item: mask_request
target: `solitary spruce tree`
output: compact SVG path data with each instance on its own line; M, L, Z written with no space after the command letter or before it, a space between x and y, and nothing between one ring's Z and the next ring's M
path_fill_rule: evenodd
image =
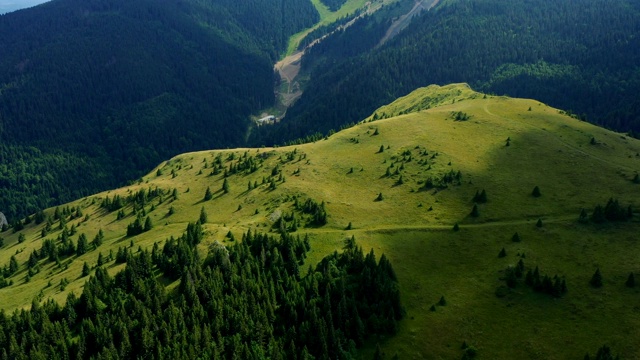
M474 217L478 217L479 216L479 212L477 204L474 204L474 205L470 214L470 216Z
M596 270L590 281L590 285L594 287L598 288L602 287L603 283L602 282L602 276L600 271L598 267Z
M208 201L212 199L213 195L210 188L211 187L207 187L204 197L204 201Z
M91 270L87 263L88 262L84 262L84 264L82 270L82 277L88 276L90 274L90 270Z
M532 196L536 198L541 196L541 194L540 190L538 186L535 186L532 192Z
M626 282L625 283L626 286L629 287L635 287L635 279L634 274L635 273L631 272L628 277Z
M229 193L229 184L227 179L225 178L223 182L222 189L225 194Z
M205 224L207 222L208 218L208 216L203 206L201 209L199 220L200 224Z

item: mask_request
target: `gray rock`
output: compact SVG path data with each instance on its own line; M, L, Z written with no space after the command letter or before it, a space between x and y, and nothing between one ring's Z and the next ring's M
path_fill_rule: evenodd
M0 214L0 228L6 224L7 226L8 224L7 220L5 216L1 211Z

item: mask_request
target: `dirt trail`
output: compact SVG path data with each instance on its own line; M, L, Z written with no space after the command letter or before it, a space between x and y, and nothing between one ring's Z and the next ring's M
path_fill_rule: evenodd
M419 15L420 11L425 10L429 10L438 4L439 0L416 0L414 7L406 14L401 16L395 21L392 24L387 31L385 35L378 44L377 47L381 46L389 40L397 35L401 31L409 25L414 16Z

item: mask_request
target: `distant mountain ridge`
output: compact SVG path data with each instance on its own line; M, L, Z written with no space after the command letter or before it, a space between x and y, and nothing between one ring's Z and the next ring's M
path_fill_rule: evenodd
M415 18L403 32L380 48L374 49L375 40L388 25L372 16L362 20L362 24L333 35L307 52L302 60L303 67L310 75L309 85L303 95L287 113L287 117L276 128L264 129L261 137L256 134L256 142L278 143L286 141L284 134L302 137L317 132L323 133L357 121L382 105L408 93L417 87L455 82L466 82L476 89L495 94L539 99L553 106L569 110L594 123L621 131L640 132L640 50L640 5L637 1L621 0L588 0L576 2L487 0L449 0Z

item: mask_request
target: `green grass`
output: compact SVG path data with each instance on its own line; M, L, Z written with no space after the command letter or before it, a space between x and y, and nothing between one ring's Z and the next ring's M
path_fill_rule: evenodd
M21 272L11 278L15 285L0 290L1 306L7 311L30 306L33 298L64 300L70 291L79 294L86 278L79 278L83 262L95 265L99 250L105 255L131 243L146 248L182 233L189 221L196 221L203 205L208 213L205 238L200 248L204 255L210 243L217 240L229 245L226 235L230 229L238 239L245 230L270 231L273 212L291 212L294 196L325 201L330 220L324 227L297 230L311 235L312 250L307 261L312 264L341 247L344 238L353 235L365 250L373 248L378 256L384 253L390 258L398 275L407 316L395 338L373 339L362 355L370 359L377 341L390 358L396 352L400 358L461 358L463 341L478 348L479 358L565 359L580 358L606 344L624 358L640 358L636 344L640 334L640 314L636 308L640 290L623 286L628 274L639 270L638 213L631 222L619 224L581 224L576 221L582 208L589 210L615 196L626 206L640 207L639 186L630 180L640 167L640 141L571 118L534 100L487 96L473 92L464 84L424 87L375 112L394 117L361 123L318 142L291 147L205 151L180 155L160 165L161 177L153 170L137 184L75 201L69 206L80 206L90 219L70 222L92 239L100 228L106 233L105 243L98 249L71 260L66 270L41 261L42 271L24 285L25 265L30 253L41 246L40 225L29 224L23 232L28 240L18 245L18 234L2 233L6 244L0 251L0 265L7 264L14 253L21 265ZM157 186L168 191L177 187L180 198L172 202L166 195L150 214L155 229L131 239L124 237L132 216L121 220L97 207L102 198ZM543 274L565 276L569 292L559 299L536 293L521 285L502 299L494 294L506 266L515 264L523 251L527 268L538 265ZM215 193L212 201L201 202L208 185L215 192L222 188L223 175L209 176L210 167L198 175L205 159L209 164L217 154L241 156L245 152L252 156L267 156L259 170L252 174L229 176L230 194ZM451 170L462 172L461 182L440 190L421 190L425 178L439 176ZM261 182L278 162L286 180L271 191L266 184L248 192L247 182ZM479 218L470 217L474 192L485 188L489 202L479 205ZM604 273L604 288L592 290L587 283L597 267ZM402 166L403 185L397 185L399 175L388 177L384 173L393 162L395 168ZM444 294L448 304L428 311ZM469 115L468 121L454 121L457 111ZM534 199L530 192L538 185L543 196ZM58 285L62 277L71 282L63 292ZM279 160L295 150L294 160L286 162ZM522 236L522 243L510 241L516 231ZM500 259L497 254L504 246L508 256ZM403 155L411 153L411 161L399 162ZM123 266L105 265L114 273ZM539 217L544 221L541 229L534 226ZM451 231L454 223L460 224L460 232ZM380 192L385 200L374 201ZM354 230L344 230L350 221ZM176 212L166 217L171 206ZM46 236L56 238L58 230ZM593 136L599 144L589 144Z

